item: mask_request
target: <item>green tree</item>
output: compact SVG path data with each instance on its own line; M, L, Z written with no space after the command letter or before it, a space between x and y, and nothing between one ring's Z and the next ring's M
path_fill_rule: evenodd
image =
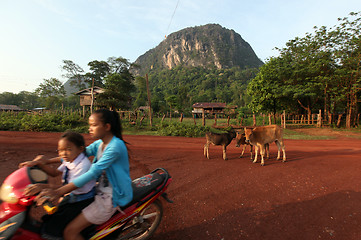
M76 86L78 89L78 90L82 89L86 87L85 83L84 74L84 70L77 64L70 60L63 60L63 65L60 67L67 73L63 74L63 77L70 79L70 83L72 86Z
M92 79L94 79L94 85L99 87L103 87L103 79L109 74L111 69L110 68L109 64L107 62L103 61L94 60L94 61L89 62L88 65L91 72L86 73L85 76L88 80L90 84L89 88L92 84Z
M18 96L20 100L20 102L18 106L24 109L33 109L40 106L41 102L41 100L37 94L34 92L22 91L18 93Z
M4 93L0 93L0 104L13 105L15 105L20 106L18 105L22 102L21 101L17 94L10 92L2 92Z
M24 91L22 91L17 94L9 92L5 92L0 94L0 104L14 105L18 106L23 109L32 109L40 106L40 100L39 96L35 93Z
M312 111L324 108L324 114L331 113L347 112L347 118L346 126L351 127L356 125L357 115L359 106L358 99L361 94L361 70L360 66L361 58L361 20L360 13L350 13L349 17L339 19L340 25L328 29L324 25L320 28L315 27L315 32L312 34L308 33L302 38L297 37L287 42L285 47L279 50L280 56L269 61L262 67L257 77L252 80L248 87L248 92L252 97L251 108L257 111L274 108L274 112L280 106L291 109L297 103L299 108L295 111L306 111L310 117ZM274 90L281 89L281 94ZM284 101L285 97L289 101Z
M287 90L290 95L308 114L310 116L315 105L322 100L322 83L320 80L321 68L319 63L323 55L318 42L311 34L307 34L304 38L296 38L286 43L287 48L284 48L281 52L282 58L286 64L284 64L285 73L287 73L284 84L287 85Z
M341 22L330 34L333 38L333 42L335 45L335 62L337 65L336 74L339 78L339 82L338 87L346 105L347 118L346 127L351 127L356 126L357 122L358 107L358 100L361 88L361 65L360 67L361 59L361 12L355 13L351 12L348 17L343 18L338 20Z
M123 73L114 73L107 76L104 80L104 86L105 92L101 94L97 98L97 104L108 107L112 109L129 109L131 106L131 95L135 88L133 82L133 77L128 70Z
M136 96L135 98L134 105L135 108L142 106L146 106L148 101L147 89L146 84L146 79L143 77L138 76L138 77L135 78Z
M35 91L37 93L42 97L56 96L57 97L64 97L65 95L65 90L62 82L55 78L51 78L49 79L44 79L44 80Z
M180 86L178 90L177 97L177 101L178 109L179 111L184 112L186 108L190 107L189 106L189 94L188 96L189 90L187 86Z
M44 102L47 108L53 109L62 106L63 108L62 101L66 93L63 85L62 82L55 78L51 78L49 79L44 79L44 80L35 91L38 95L44 99Z
M110 67L110 73L122 73L128 71L132 66L132 64L126 59L122 57L109 57L107 61Z
M166 102L170 108L171 113L173 109L174 111L178 106L177 102L178 102L177 96L175 95L171 95L165 98Z
M287 94L282 83L282 58L272 58L260 68L260 72L258 74L249 84L247 88L247 93L253 98L249 104L249 106L253 112L263 112L272 113L276 114L277 111L282 110L282 99L287 97L286 94Z
M69 96L63 99L64 110L65 109L78 109L82 106L80 106L79 96L75 95L70 95L72 96Z

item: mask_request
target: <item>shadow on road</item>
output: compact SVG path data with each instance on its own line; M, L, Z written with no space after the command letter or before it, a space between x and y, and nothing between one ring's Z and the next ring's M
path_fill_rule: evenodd
M177 226L178 230L155 235L152 240L179 239L211 240L216 239L261 239L274 240L291 239L295 240L314 239L327 239L350 240L360 239L361 233L361 193L352 191L340 191L310 200L279 205L273 205L271 210L263 212L254 212L254 210L249 208L241 208L207 220L203 223L192 227L184 228Z

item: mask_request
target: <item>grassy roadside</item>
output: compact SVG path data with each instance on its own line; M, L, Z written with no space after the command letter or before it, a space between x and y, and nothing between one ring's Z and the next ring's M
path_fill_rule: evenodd
M325 140L338 138L336 136L326 135L311 135L304 132L297 131L293 129L284 129L284 139L303 140Z
M305 140L322 140L335 139L340 137L361 138L361 129L342 129L325 127L323 128L318 128L311 126L288 126L284 131L284 139ZM175 124L179 127L182 127L191 125L194 126L194 122L193 119L185 118L181 126L178 125L179 123L179 119L175 118L172 119L166 118L162 124L160 119L156 119L153 123L153 130L145 122L140 128L139 125L136 127L125 126L124 130L124 134L129 135L163 135L154 129L165 123L165 125L171 124ZM227 124L227 119L218 119L217 124L218 126ZM214 120L206 120L206 126L213 130L212 125L214 124ZM200 119L196 119L196 126L201 126L202 123ZM237 122L231 120L230 124L237 125ZM177 127L170 130L170 132L177 131Z
M336 136L332 136L322 135L319 136L315 135L311 135L293 130L287 129L285 129L284 132L284 139L303 140L325 140L338 138ZM122 132L125 135L147 135L156 136L158 135L156 131L142 130L126 130Z
M300 129L284 129L284 139L303 140L321 140L336 139L338 136L329 131L326 133L316 133L315 135L315 129L309 127L309 131L305 132L301 131L298 130ZM148 129L125 129L123 132L124 135L142 135L159 136L159 134L157 131L153 131ZM350 131L349 134L346 134L343 136L348 137L361 138L361 132L360 135L352 135L353 131ZM309 134L308 132L313 132L313 134Z
M123 134L128 135L147 135L195 137L204 137L205 133L209 131L214 132L223 132L228 125L235 126L241 131L239 123L235 118L230 120L218 118L219 119L206 119L205 126L203 126L201 118L194 119L192 118L184 118L182 122L177 117L163 119L158 117L153 119L153 123L151 127L147 118L142 121L139 119L135 122L128 119L122 119ZM0 131L23 131L46 132L63 132L69 129L82 133L88 133L88 127L87 119L75 112L65 113L57 112L51 113L31 114L24 112L17 113L9 112L0 112ZM308 125L288 125L284 132L284 139L314 140L323 140L347 137L350 138L361 138L361 129L354 128L352 129L318 128ZM253 123L251 117L243 120L243 126L251 126ZM261 125L266 123L257 121L257 125ZM215 123L218 128L212 127Z

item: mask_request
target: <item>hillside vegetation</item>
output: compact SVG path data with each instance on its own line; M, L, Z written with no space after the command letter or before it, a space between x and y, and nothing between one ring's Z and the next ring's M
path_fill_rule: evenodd
M164 70L156 72L152 72L149 76L149 81L152 97L152 106L156 112L162 112L167 111L169 107L182 112L190 113L192 104L199 102L226 102L224 103L240 106L245 106L250 101L246 93L247 83L256 76L258 69L246 69L242 70L236 67L229 69L215 69L217 68L208 69L200 67L185 67L179 66L169 70ZM138 104L147 104L145 91L143 95L143 101Z

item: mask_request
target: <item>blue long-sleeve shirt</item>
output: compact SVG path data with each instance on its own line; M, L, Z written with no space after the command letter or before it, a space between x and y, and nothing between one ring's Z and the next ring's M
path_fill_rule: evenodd
M99 159L96 158L99 146L102 142L102 140L98 140L93 143L86 148L87 157L94 156L93 164L87 172L72 181L77 187L81 187L91 180L96 179L105 171L108 179L112 186L112 194L113 206L124 206L131 201L133 196L133 192L131 184L131 180L129 172L129 162L127 149L124 142L120 139L114 136L105 149L101 158Z

